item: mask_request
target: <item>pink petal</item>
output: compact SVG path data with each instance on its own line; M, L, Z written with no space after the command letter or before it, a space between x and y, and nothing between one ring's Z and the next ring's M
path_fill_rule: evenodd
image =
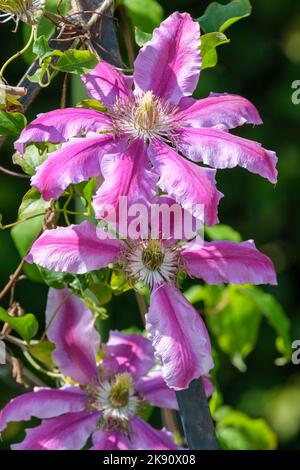
M202 380L204 387L205 394L208 399L212 394L214 390L214 387L212 382L210 378L208 377L202 377Z
M183 98L179 104L179 109L176 115L176 119L181 122L182 127L212 127L221 125L228 129L231 129L246 124L261 124L262 121L258 112L252 103L240 96L225 93L223 94L211 94L208 98L196 100L192 98Z
M123 242L116 239L101 239L96 235L102 233L101 229L96 227L87 220L78 225L72 225L68 227L62 227L52 230L46 230L34 243L29 254L26 258L27 262L40 265L48 269L60 272L66 272L82 274L92 270L96 270L105 267L110 263L117 262L119 257L120 250L123 246Z
M158 371L154 371L149 373L149 375L140 378L135 384L135 388L143 397L147 401L154 406L171 409L178 409L178 406L175 392L167 386L161 374L162 373Z
M95 68L90 72L81 77L89 94L92 98L97 100L107 108L111 108L115 103L117 99L130 99L132 95L131 85L132 87L132 78L116 70L113 66L102 60L101 60Z
M87 440L96 427L100 417L100 413L83 411L82 412L70 413L45 421L39 426L27 430L25 438L23 442L12 446L12 450L79 450L83 448Z
M111 146L102 160L101 165L101 169L104 180L93 200L93 206L97 217L101 218L101 214L103 214L103 207L109 205L115 208L116 213L119 210L120 198L126 196L128 210L132 204L143 204L148 207L154 199L156 191L156 175L151 171L144 142L141 140L136 140L129 145L124 141Z
M97 430L93 435L93 447L89 450L134 450L130 441L123 433L116 431L111 432L107 431Z
M152 39L141 49L135 62L135 66L134 79L136 87L136 93L140 93L144 91L152 90L155 95L176 105L182 97L191 95L197 86L201 66L200 45L200 31L199 24L191 19L189 14L175 12L161 23L160 27L154 30Z
M179 150L190 159L198 162L202 162L216 168L231 168L238 165L260 175L266 178L274 184L277 179L277 173L276 168L277 158L274 152L265 150L259 143L232 135L219 129L207 128L198 129L188 128L178 130L179 138Z
M9 422L14 421L20 422L30 420L33 416L42 419L55 417L70 412L75 412L84 410L87 398L85 393L79 389L74 387L67 387L69 388L54 390L56 389L41 388L37 389L33 392L25 393L11 400L3 409L0 414L0 433L4 430Z
M65 142L70 138L84 135L88 132L102 130L108 130L112 128L111 120L108 115L90 109L78 108L64 108L41 114L24 129L20 135L19 139L15 143L15 149L23 154L26 143L41 142L49 142L56 143Z
M56 348L52 355L53 359L63 374L71 378L76 382L82 385L98 383L98 370L96 362L96 358L100 345L100 337L94 326L94 317L82 301L67 289L57 290L51 288L49 291L46 312L47 337L55 344Z
M100 160L106 150L106 145L113 141L110 135L101 135L87 138L74 139L64 145L58 150L49 154L48 159L39 166L36 173L31 180L32 184L41 194L44 200L57 199L71 183L77 183L88 180L91 177L95 177L101 175L100 164Z
M181 448L174 443L171 433L164 430L159 430L155 429L147 423L136 417L130 421L129 425L130 441L131 439L132 448L136 450L178 450Z
M217 223L217 209L219 201L222 195L216 188L215 181L215 171L207 168L203 168L191 162L180 156L166 144L157 140L150 145L149 154L154 166L154 171L158 173L160 177L158 184L162 190L170 195L174 199L185 209L190 212L198 219L203 219L202 206L200 209L197 205L204 205L204 219L207 225L213 225Z
M225 241L214 241L212 242L205 242L203 247L195 243L190 243L185 246L181 252L186 265L187 272L192 276L201 278L209 284L229 283L236 284L277 284L276 275L274 267L270 259L255 248L254 241L246 241L241 243Z
M147 373L150 368L154 366L154 351L150 341L140 334L127 334L116 331L111 331L110 333L109 340L104 348L105 354L103 362L103 366L107 373L112 374L127 372L131 373L135 380Z
M162 365L162 375L168 386L177 390L183 389L187 388L192 380L204 375L208 375L209 370L213 368L210 342L206 328L199 314L176 287L171 285L160 285L152 292L151 296L149 312L147 316L147 330L152 341L156 355L159 359Z

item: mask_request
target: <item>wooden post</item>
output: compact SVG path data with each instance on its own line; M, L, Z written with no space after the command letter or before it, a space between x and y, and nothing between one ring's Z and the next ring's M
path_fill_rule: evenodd
M179 412L184 430L189 449L194 450L218 450L218 445L215 433L214 425L211 417L207 399L205 395L204 386L201 378L192 381L188 389L176 392L177 399L179 407Z

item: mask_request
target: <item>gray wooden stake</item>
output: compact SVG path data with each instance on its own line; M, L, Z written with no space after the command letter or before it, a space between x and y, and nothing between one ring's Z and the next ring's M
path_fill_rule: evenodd
M218 450L218 445L215 433L214 425L211 417L207 399L205 393L203 383L201 379L197 379L192 381L188 389L179 391L176 392L177 399L179 407L179 411L187 443L190 450Z

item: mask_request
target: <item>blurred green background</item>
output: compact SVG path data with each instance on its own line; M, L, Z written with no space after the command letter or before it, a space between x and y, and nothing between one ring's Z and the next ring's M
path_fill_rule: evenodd
M292 82L300 79L300 0L252 0L253 14L231 27L226 33L232 42L219 48L219 62L216 68L203 71L195 97L206 97L211 91L237 93L249 99L258 107L264 122L263 126L237 129L237 134L261 142L264 147L275 150L279 158L279 181L275 187L263 179L241 169L223 170L218 173L218 187L226 196L221 200L219 217L222 223L230 225L241 233L244 239L253 238L259 248L272 258L277 268L279 285L265 290L276 297L290 317L292 324L292 339L300 339L300 220L299 216L300 154L300 106L292 104ZM256 347L247 360L247 372L241 373L233 366L225 355L221 354L218 378L225 403L245 412L254 417L264 417L278 436L280 449L300 449L300 365L275 366L274 361L278 354L274 346L274 332L263 322ZM0 173L0 211L6 224L14 221L22 198L29 186L29 182ZM25 280L17 285L16 296L27 312L32 312L42 319L46 300L47 288L41 284ZM114 298L109 308L113 325L119 328L128 328L134 322L139 325L139 318L131 292ZM0 286L4 285L19 262L19 256L8 231L0 231ZM26 115L30 122L37 113L59 107L62 80L59 76L51 86L40 94L37 100ZM23 45L22 26L14 35L12 22L0 26L1 63ZM210 2L195 0L158 1L163 8L165 17L176 10L189 12L194 18L200 17ZM22 390L10 377L10 368L0 366L0 407ZM16 84L26 69L26 63L21 58L8 68L7 78L11 84ZM12 147L9 141L0 154L0 165L17 170L11 163ZM0 448L6 449L10 440L18 440L15 434L20 428L17 424L10 427L4 442L0 443ZM80 98L77 86L74 82L69 98L69 104Z

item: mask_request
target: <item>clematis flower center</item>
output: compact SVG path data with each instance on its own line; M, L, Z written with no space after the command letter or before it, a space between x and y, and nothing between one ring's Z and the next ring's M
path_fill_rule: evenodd
M129 248L125 250L121 260L129 282L133 283L140 281L152 288L155 284L159 284L163 282L171 282L175 279L181 263L180 255L176 247L170 247L166 246L159 240L143 240L133 245Z
M0 17L0 22L5 22L13 19L17 22L20 20L26 23L31 24L35 24L43 13L45 6L45 0L0 0L0 11L4 12Z
M135 112L135 122L136 126L147 131L150 131L155 129L159 121L158 107L156 105L155 98L152 92L148 91L143 95L138 103L137 108Z
M144 266L152 271L158 270L162 265L165 257L165 252L164 252L160 242L157 240L150 240L150 241L147 246L143 249L142 254L142 261L144 265Z
M136 414L137 408L139 403L139 399L134 390L133 381L131 374L125 373L116 375L112 380L106 380L98 387L90 390L90 408L102 411L104 419L111 424L119 425L127 421Z
M129 393L133 386L132 378L129 373L123 373L125 374L118 375L115 380L111 387L111 389L108 397L111 403L114 407L119 408L123 407L127 405L129 401Z
M155 138L172 141L175 135L175 131L179 124L175 117L177 108L155 96L152 91L147 91L133 99L118 99L110 112L111 117L116 131L120 133L126 133L131 140L141 138L147 141Z

